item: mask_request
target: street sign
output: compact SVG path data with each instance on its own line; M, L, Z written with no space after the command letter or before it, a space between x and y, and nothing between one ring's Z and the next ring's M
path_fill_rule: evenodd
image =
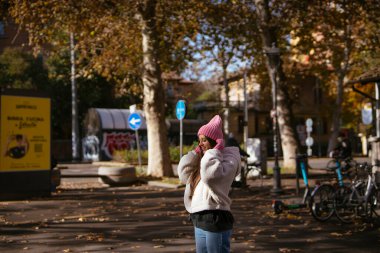
M182 120L185 117L186 113L186 108L185 101L183 100L179 100L176 105L176 115L178 120Z
M176 105L176 115L178 120L180 120L180 158L182 157L183 135L183 120L186 114L186 108L185 101L183 100L179 100Z
M313 145L314 143L314 141L312 137L310 136L306 138L306 142L305 140L307 146L309 147Z
M140 146L138 130L140 127L142 123L142 121L141 117L139 113L134 112L136 108L135 106L131 106L130 108L130 112L133 112L129 115L128 119L128 123L129 127L133 130L135 130L136 137L136 141L138 152L138 159L140 168L141 170L141 159Z
M129 115L128 119L128 123L129 127L133 130L138 130L140 127L142 122L141 117L138 113L133 113Z
M313 120L310 118L309 117L306 121L306 126L311 128L313 124Z
M306 121L306 125L307 139L306 137L307 152L308 156L310 156L312 155L312 151L311 147L314 143L314 141L312 137L311 136L313 122L311 118L308 118Z
M371 124L373 119L372 118L372 108L370 103L367 103L362 109L361 113L362 117L362 120L363 124L368 125L370 125Z

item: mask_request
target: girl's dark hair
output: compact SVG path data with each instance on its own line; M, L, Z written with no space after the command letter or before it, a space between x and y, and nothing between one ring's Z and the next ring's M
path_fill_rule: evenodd
M211 148L214 148L216 145L217 144L216 141L206 136L205 137L208 141L210 144ZM193 142L199 143L199 139L197 139Z
M201 161L200 157L199 160L197 163L197 167L195 171L191 174L190 179L190 192L191 190L190 197L192 197L193 196L195 189L200 180L200 159ZM217 144L216 141L206 136L205 136L207 140L210 144L211 148L214 148L216 145Z
M210 144L211 148L214 148L216 145L217 144L216 141L206 136L205 136L208 141Z

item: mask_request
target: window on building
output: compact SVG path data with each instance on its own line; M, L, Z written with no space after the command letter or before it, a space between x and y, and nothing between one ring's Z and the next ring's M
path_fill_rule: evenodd
M171 82L169 82L167 86L167 94L168 98L173 98L174 96L174 90L173 86Z
M329 129L328 120L325 118L323 118L321 123L322 127L322 134L326 134L329 133Z
M240 133L244 133L244 116L240 116L242 115L238 116L238 132Z
M316 105L321 105L323 101L323 92L322 88L317 85L317 87L314 87L313 91L314 103Z
M4 37L5 35L5 33L4 22L0 21L0 37Z
M269 115L261 115L257 117L256 116L255 123L256 134L266 134L270 133L273 129L272 122L272 120Z

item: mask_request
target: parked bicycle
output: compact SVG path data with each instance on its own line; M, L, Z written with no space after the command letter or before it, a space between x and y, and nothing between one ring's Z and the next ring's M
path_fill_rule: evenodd
M375 181L375 178L372 172L372 166L367 163L364 163L357 166L357 170L360 170L356 173L356 177L350 186L345 186L341 187L336 191L334 199L334 206L335 212L339 220L345 223L351 223L358 217L367 219L373 217L373 213L374 214L379 217L380 211L379 212L380 207L379 188ZM364 172L366 175L366 179L359 176Z
M246 168L245 175L247 179L258 178L261 180L261 186L263 181L263 176L261 166L261 162L259 161L255 161L253 162L247 163Z
M357 162L351 158L347 158L343 159L338 156L334 156L333 160L329 161L326 167L327 170L335 175L336 183L330 184L324 182L323 186L316 190L313 196L313 201L311 207L312 213L314 217L315 214L317 220L326 221L336 212L334 204L337 194L342 194L347 191L347 183L344 182L344 178L350 180L357 174L356 172ZM320 217L318 220L318 216Z
M236 177L232 184L232 187L236 187L238 188L245 187L247 184L247 179L258 178L261 180L261 187L263 184L263 178L261 166L261 162L259 161L252 162L248 163L247 158L248 157L242 156L241 157L241 173L238 179Z
M344 157L337 155L332 155L332 159L327 162L326 168L332 171L333 171L338 167L340 167L342 175L342 176L347 178L351 180L355 177L356 169L356 168L358 164L356 160L355 160L351 157Z
M304 181L305 189L303 197L301 203L293 204L286 204L280 200L273 200L272 205L275 213L278 214L285 210L290 210L304 208L309 208L312 215L316 220L321 221L325 221L329 219L334 213L333 204L334 190L332 186L328 184L316 184L312 192L309 186L307 167L308 166L307 159L307 155L303 154L297 154L296 160L299 165L300 170Z

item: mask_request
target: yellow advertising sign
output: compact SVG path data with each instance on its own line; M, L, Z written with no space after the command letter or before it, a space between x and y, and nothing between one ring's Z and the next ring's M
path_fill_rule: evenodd
M50 98L7 95L1 95L1 123L0 136L1 140L0 155L0 172L30 171L39 170L50 170L50 160L51 146L50 148L51 130L50 124L51 120L50 103Z

